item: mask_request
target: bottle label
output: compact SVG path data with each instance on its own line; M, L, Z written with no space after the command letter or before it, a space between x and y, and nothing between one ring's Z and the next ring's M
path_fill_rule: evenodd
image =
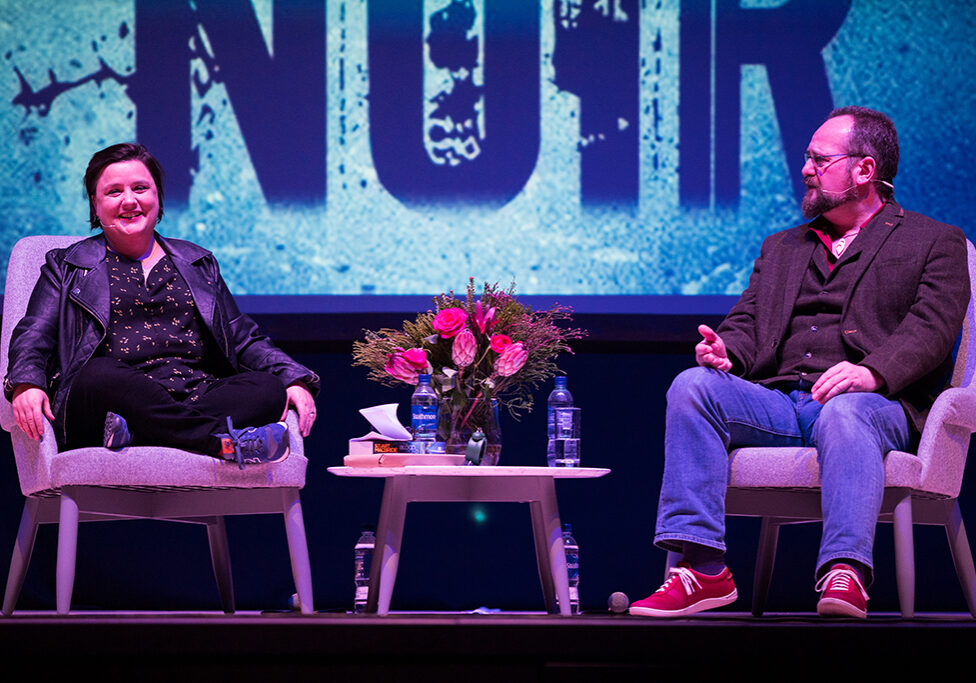
M435 438L437 429L437 417L438 409L436 405L431 406L417 405L413 405L411 412L411 424L415 439L420 440L432 440Z
M553 423L554 433L553 438L562 439L579 439L579 431L580 409L572 407L560 407L554 409Z
M559 408L554 410L554 428L556 432L555 438L571 438L571 435L568 433L572 426L572 420L571 413Z

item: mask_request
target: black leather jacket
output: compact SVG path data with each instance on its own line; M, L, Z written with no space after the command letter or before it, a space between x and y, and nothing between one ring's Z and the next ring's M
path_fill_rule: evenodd
M15 386L25 383L45 388L52 402L55 432L59 441L64 442L64 407L73 379L82 366L98 352L106 337L110 316L109 292L104 237L97 235L64 248L50 251L31 296L25 315L13 331L10 344L8 373L4 381L4 392L9 401ZM227 362L231 372L254 370L269 372L279 377L285 385L301 380L314 394L319 390L319 378L311 370L297 363L264 336L250 317L241 313L220 275L216 259L210 251L184 240L165 239L157 234L156 238L188 285L201 318Z

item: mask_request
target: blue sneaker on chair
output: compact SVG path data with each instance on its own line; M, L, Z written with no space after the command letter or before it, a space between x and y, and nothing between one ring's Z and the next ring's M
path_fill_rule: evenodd
M268 464L283 461L289 454L289 438L287 426L284 422L273 423L259 427L250 427L239 430L233 428L231 418L227 417L228 432L215 435L221 440L221 457L228 460L235 460L242 470L245 464Z
M132 436L127 427L126 419L112 412L107 412L103 432L103 447L113 450L119 450L129 445L132 440Z

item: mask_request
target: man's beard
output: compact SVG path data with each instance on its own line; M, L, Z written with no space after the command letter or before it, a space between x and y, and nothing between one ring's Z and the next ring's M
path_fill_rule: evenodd
M842 192L825 193L818 187L808 187L801 204L801 209L805 218L811 219L857 198L858 192L857 187L853 185Z

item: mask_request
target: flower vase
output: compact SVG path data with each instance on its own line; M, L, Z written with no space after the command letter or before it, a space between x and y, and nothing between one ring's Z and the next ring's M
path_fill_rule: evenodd
M479 464L489 466L498 465L502 443L497 399L492 399L487 403L481 399L475 399L460 406L449 399L443 399L439 413L438 440L443 439L446 443L445 449L448 454L462 455L466 454L468 444L473 434L479 429L484 433L487 444Z

